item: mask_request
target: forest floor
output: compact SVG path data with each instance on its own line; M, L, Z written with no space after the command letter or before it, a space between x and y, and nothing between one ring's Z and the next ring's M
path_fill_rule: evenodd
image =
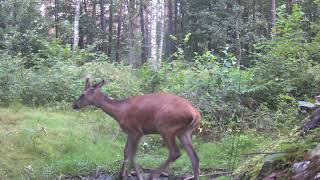
M64 110L53 110L54 108L41 108L19 107L0 108L0 177L7 179L51 179L55 178L68 179L74 179L88 177L103 177L106 179L110 176L116 174L119 170L123 157L123 149L125 144L126 138L125 134L121 132L117 123L109 117L99 110L92 109L88 109L81 111L74 111L70 109ZM200 159L201 174L220 172L231 172L247 160L246 154L259 151L267 146L272 142L272 138L253 132L249 132L235 136L227 136L219 141L216 141L195 136L193 142ZM148 169L152 169L160 165L167 157L167 151L162 141L158 135L152 135L143 138L139 146L137 157L138 164L142 167ZM168 173L173 177L180 177L190 175L192 168L189 159L183 150L182 156L172 164Z

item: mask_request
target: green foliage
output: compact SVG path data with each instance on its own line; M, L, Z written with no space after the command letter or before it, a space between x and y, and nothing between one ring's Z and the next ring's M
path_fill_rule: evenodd
M105 56L93 53L87 50L81 50L74 52L71 51L70 46L61 46L57 40L51 43L44 41L39 41L42 45L42 49L40 53L34 54L30 57L25 57L21 55L13 56L3 52L0 69L1 87L0 92L1 96L0 101L3 104L8 104L14 102L20 102L31 105L43 105L58 102L71 102L81 93L85 76L90 74L95 78L108 80L107 93L120 98L131 95L138 94L139 90L140 82L133 74L129 67L121 65L115 65L105 62ZM26 62L30 65L26 67Z

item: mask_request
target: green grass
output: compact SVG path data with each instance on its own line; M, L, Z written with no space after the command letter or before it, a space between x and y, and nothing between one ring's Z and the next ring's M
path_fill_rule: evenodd
M68 110L49 110L49 108L31 108L23 107L19 109L11 107L12 108L0 108L0 177L7 179L19 179L23 178L40 179L51 179L62 174L88 173L99 166L107 171L114 172L119 170L123 156L123 150L126 139L126 135L120 131L116 122L99 110L74 111ZM234 163L235 168L247 159L242 154L256 151L272 140L253 133L248 133L234 137L230 136L225 138L219 142L204 142L198 136L194 140L195 148L199 155L200 161L201 171L209 171L217 168L230 169ZM158 135L153 136L145 137L140 144L137 159L138 163L145 168L155 168L167 158L167 151ZM185 152L171 167L169 170L179 174L184 174L191 171L191 164L187 156ZM238 149L237 153L233 150L232 145Z

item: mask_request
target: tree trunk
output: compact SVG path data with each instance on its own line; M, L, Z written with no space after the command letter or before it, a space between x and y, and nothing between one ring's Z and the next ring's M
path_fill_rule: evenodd
M174 44L173 40L169 37L175 35L174 33L173 26L173 4L172 0L168 0L168 31L167 33L168 35L166 39L167 39L167 57L169 57L173 54L174 48Z
M102 32L101 39L104 40L104 41L101 46L101 51L105 53L107 52L107 48L105 40L106 40L106 26L105 11L105 4L104 0L100 0L99 2L100 6L100 24Z
M109 42L108 49L108 57L111 57L112 46L113 42L113 0L110 0L109 16L109 37L108 44Z
M73 48L74 50L78 48L79 38L79 24L80 14L80 10L81 0L75 0L75 11L74 26L73 44Z
M149 2L151 1L146 1L145 4L145 9L144 7L145 13L145 38L146 42L145 40L146 46L146 56L148 60L151 56L151 40L150 36L151 37L150 33L151 33L150 29L151 25L150 16L151 18L151 9L150 4Z
M256 20L256 11L255 13L256 0L253 0L252 3L252 11L253 21L255 24Z
M104 0L100 0L99 2L100 6L100 23L101 29L104 33L106 31L106 27L105 12L105 5Z
M286 3L286 10L287 14L291 14L292 12L292 0L287 0Z
M116 45L116 62L120 62L120 51L119 53L120 48L121 34L122 19L123 13L123 6L124 5L120 4L118 16L117 29L117 38L116 42L117 40Z
M54 14L55 20L55 37L58 38L59 38L58 34L59 30L58 32L59 25L58 27L59 21L59 0L55 0L55 16Z
M184 0L180 0L180 12L181 16L180 25L180 32L183 33L184 33L184 24L186 16L185 18L186 15L185 12L182 7L186 4L185 3Z
M276 18L276 0L270 0L270 26L269 30L271 31L269 31L272 37L274 34L274 32L272 32L273 27L275 26Z
M96 0L92 0L92 16L91 14L92 20L96 26Z
M236 57L237 61L237 65L240 69L241 64L242 54L241 40L240 37L240 27L239 29L240 24L239 22L241 17L240 14L236 8L236 14L235 12L236 18L236 45L237 53ZM240 2L238 1L236 1L236 5L239 6Z
M92 0L92 10L91 19L95 27L96 23L96 0ZM93 33L89 33L87 39L88 37L87 42L89 44L91 44L93 41L94 36Z
M86 14L88 13L87 8L87 1L85 0L83 0L83 9Z
M158 60L157 59L157 11L158 13L157 4L157 0L151 0L151 13L150 26L151 24L150 33L150 47L151 51L150 55L151 65L154 70L158 70L159 68Z
M174 11L174 35L177 36L178 34L178 20L179 22L178 18L179 20L178 13L178 0L175 0Z
M128 27L129 35L128 39L129 57L128 56L129 64L134 68L138 68L141 64L137 55L137 51L139 44L138 45L136 41L137 25L137 17L135 11L135 0L130 0L128 8L129 8L128 13L129 11L129 22Z
M164 29L165 9L164 0L160 0L159 3L159 8L158 8L160 11L159 19L160 33L159 46L158 50L159 48L158 57L158 62L157 62L160 66L161 64L161 63L163 55L163 49L164 33Z
M142 40L141 45L141 61L143 65L147 60L147 54L146 39L145 30L144 13L144 0L140 0L140 5L139 9L140 17L140 24Z

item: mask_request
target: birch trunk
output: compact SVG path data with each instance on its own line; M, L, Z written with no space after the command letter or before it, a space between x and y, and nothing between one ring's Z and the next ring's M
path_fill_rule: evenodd
M75 0L75 11L74 26L73 44L73 48L74 50L78 48L79 38L79 24L80 14L80 10L81 0Z

